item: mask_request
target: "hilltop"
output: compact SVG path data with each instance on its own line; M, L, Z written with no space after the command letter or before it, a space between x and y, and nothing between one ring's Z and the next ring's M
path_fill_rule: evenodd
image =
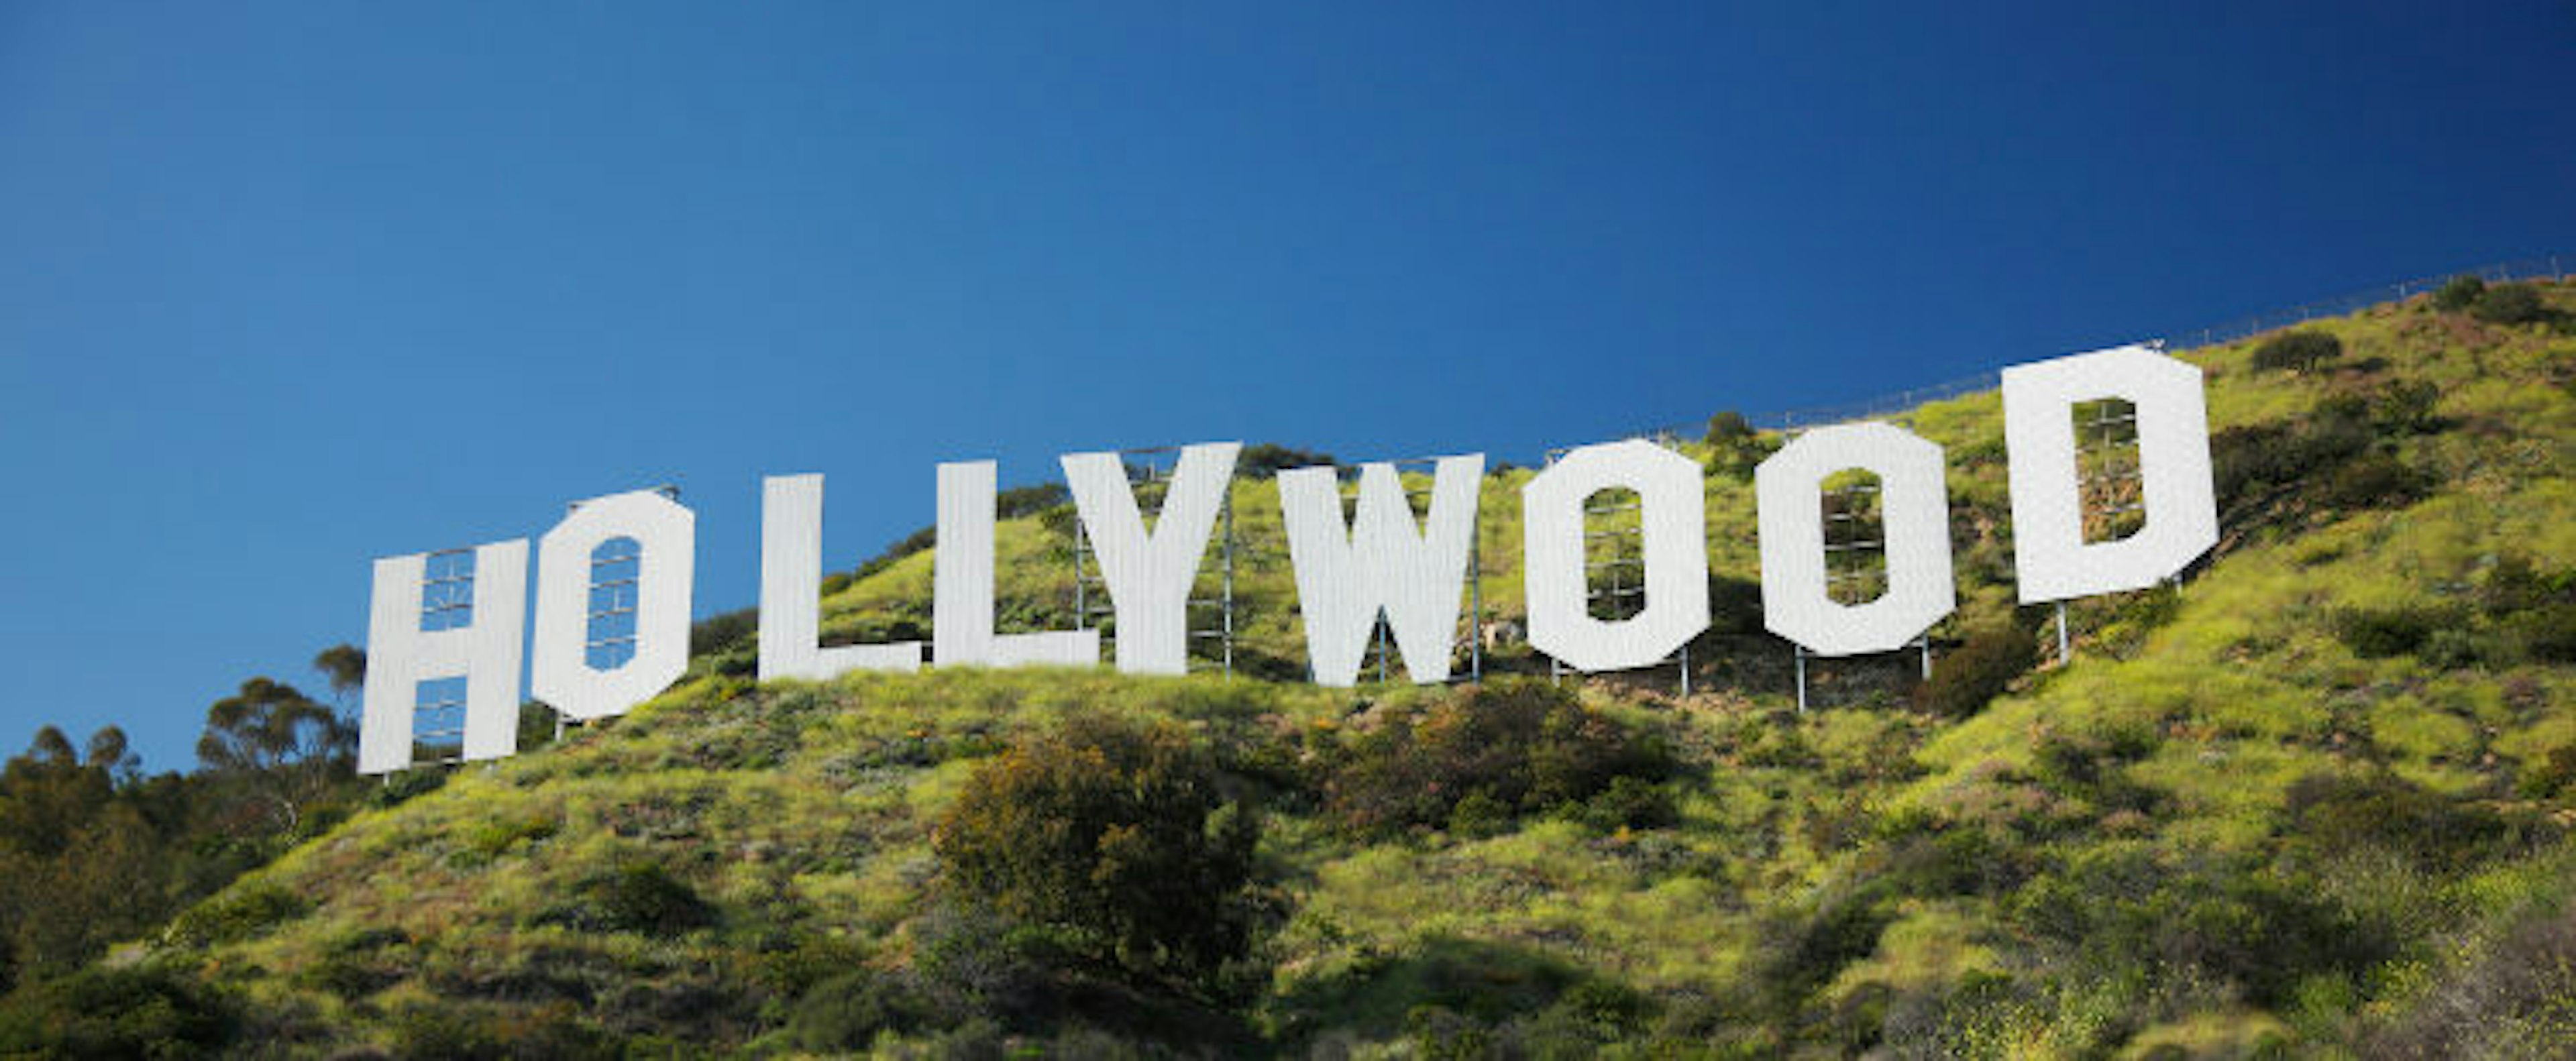
M2181 585L2074 604L2075 659L2057 663L2051 615L2014 607L1999 399L1990 392L1929 404L1899 418L1947 451L1961 607L1934 635L1935 678L1918 683L1914 655L1812 665L1811 711L1795 707L1788 645L1760 632L1751 469L1780 440L1729 421L1675 445L1705 466L1716 626L1691 648L1691 694L1674 668L1560 683L1504 629L1519 612L1519 469L1494 468L1483 483L1478 594L1496 628L1481 687L1320 689L1298 681L1304 655L1272 483L1237 480L1234 673L1139 679L1091 670L962 671L755 684L742 622L708 624L688 679L626 717L500 763L413 778L85 972L23 986L0 1013L0 1048L159 1042L285 1056L692 1056L714 1051L994 1055L1018 1046L1076 1055L1969 1056L2546 1055L2576 1038L2576 487L2576 286L2544 284L2397 302L2275 334L2183 355L2206 368L2224 541ZM1007 506L997 539L1004 630L1073 624L1069 510L1041 490ZM826 587L826 638L877 640L927 634L931 554L920 540ZM1042 865L1056 839L1146 813L1092 868L1131 891L1204 872L1160 901L1192 916L1159 920Z

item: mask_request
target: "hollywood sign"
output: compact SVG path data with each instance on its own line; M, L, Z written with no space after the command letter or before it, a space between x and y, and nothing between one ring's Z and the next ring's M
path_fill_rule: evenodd
M533 638L526 637L526 539L474 546L469 577L440 575L425 552L375 561L359 771L378 774L411 767L423 684L462 685L462 757L492 760L515 752L523 640L532 696L577 721L615 716L667 688L687 669L694 566L694 515L670 496L645 490L582 502L539 539ZM2201 370L2145 347L2131 346L2009 368L2001 375L2019 600L2040 603L2145 587L2180 571L2217 541ZM1940 446L1889 423L1858 423L1807 430L1759 465L1756 476L1764 626L1817 656L1890 651L1910 643L1956 607L1944 462ZM1524 483L1524 590L1529 644L1574 671L1611 672L1659 664L1710 624L1702 470L1691 458L1634 439L1576 448ZM1418 522L1392 464L1362 465L1355 514L1346 525L1336 469L1293 469L1276 476L1312 677L1324 686L1352 686L1381 614L1414 682L1447 680L1485 461L1479 454L1438 459L1426 518ZM757 671L762 680L957 666L1098 665L1099 629L1006 634L994 631L995 464L985 461L938 465L932 640L828 647L818 644L822 476L767 477L764 487ZM1237 443L1185 446L1150 531L1116 453L1071 453L1060 464L1114 608L1116 666L1127 673L1181 674L1187 665L1187 601L1232 478ZM2083 532L2073 406L2109 398L2134 406L2144 525L2126 538L2088 543ZM1880 479L1886 588L1876 599L1848 605L1828 596L1821 494L1827 477L1861 469ZM1640 503L1644 608L1609 621L1588 612L1583 522L1586 500L1603 490L1632 490ZM622 659L594 660L590 619L604 612L633 618Z

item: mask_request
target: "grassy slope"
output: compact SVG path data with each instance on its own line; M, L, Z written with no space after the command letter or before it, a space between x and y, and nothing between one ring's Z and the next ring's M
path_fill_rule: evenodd
M1455 995L1461 968L1504 984L1558 964L1727 1014L1782 925L1813 917L1886 870L1890 822L1987 833L2034 859L2141 850L2154 858L2277 857L2288 786L2299 777L2381 763L2429 787L2511 808L2516 776L2576 737L2575 678L2563 667L2433 669L2408 656L2360 660L2327 632L2331 609L2460 599L2508 552L2559 570L2576 561L2576 490L2556 471L2576 465L2576 405L2561 377L2576 341L2393 306L2318 325L2344 338L2346 368L2303 376L2251 373L2247 343L2192 355L2209 369L2213 430L2296 417L2325 395L2401 377L2435 382L2451 429L2401 442L2401 457L2438 475L2433 495L2401 508L2324 516L2275 511L2185 589L2169 621L2140 621L2128 600L2079 605L2087 656L1956 724L1880 703L1793 716L1777 688L1725 689L1680 701L1631 693L1615 709L1669 720L1694 767L1676 828L1604 834L1545 819L1493 837L1358 845L1295 813L1277 816L1264 846L1292 901L1268 991L1243 1018L1280 1043L1394 1041L1412 1004ZM926 826L981 753L1069 711L1115 711L1186 718L1224 741L1337 723L1358 700L1439 694L1042 671L942 673L762 687L705 673L623 720L351 822L235 887L292 892L310 909L248 939L166 954L250 1000L263 1039L314 1046L388 1041L425 1015L573 1021L732 1045L758 1040L814 963L906 963L933 870ZM2408 946L2336 1003L2258 1006L2206 998L2105 1036L2079 998L1995 1018L1961 1041L2000 1053L2178 1045L2221 1052L2268 1034L2315 1047L2350 1035L2355 1020L2401 1010L2438 972L2446 940L2566 888L2566 859L2547 848L2437 876L2394 864L2341 866L2324 881L2409 926ZM1982 972L2038 977L2051 959L2008 915L2009 896L1974 893L1901 899L1822 982L1803 986L1805 1018L1743 1036L1758 1050L1783 1033L1831 1050L1833 1017L1879 998L1936 998ZM1947 449L1963 544L1961 629L2007 613L1999 404L1987 393L1918 409L1910 423ZM669 938L582 929L562 914L583 880L636 859L664 864L716 906L715 925ZM1238 576L1251 652L1302 659L1271 484L1241 483L1237 516L1260 562ZM1037 627L1061 622L1061 541L1034 519L1008 521L1001 532L1002 607ZM930 555L921 553L828 599L827 629L864 633L927 610ZM2052 740L2130 749L2106 768L2158 795L2146 811L2112 809L2040 780L2034 752ZM1486 600L1499 615L1518 612L1518 490L1526 471L1488 477L1483 520ZM1756 577L1750 482L1716 473L1707 486L1713 572Z

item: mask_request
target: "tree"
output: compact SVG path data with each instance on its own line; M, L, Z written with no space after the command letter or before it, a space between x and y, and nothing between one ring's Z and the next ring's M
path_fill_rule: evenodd
M972 907L1057 934L1076 951L1150 977L1163 973L1197 981L1246 949L1252 922L1248 894L1259 828L1257 815L1221 798L1215 762L1181 727L1168 723L1138 724L1100 716L1082 716L979 765L934 836L947 885Z
M2323 361L2339 358L2343 351L2340 339L2329 333L2317 331L2290 331L2275 336L2260 345L2253 354L2252 361L2255 368L2268 371L2289 370L2305 373Z
M335 698L344 706L351 695L363 691L368 656L364 651L347 643L341 643L324 650L315 657L312 664L315 669L326 677Z
M209 709L206 729L198 745L199 760L209 771L236 777L277 816L283 829L294 830L309 802L327 791L348 766L356 734L328 708L313 701L293 687L261 676L245 681L236 695L217 702Z

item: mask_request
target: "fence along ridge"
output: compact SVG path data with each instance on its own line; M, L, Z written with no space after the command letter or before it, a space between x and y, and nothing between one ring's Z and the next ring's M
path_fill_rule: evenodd
M2167 331L2157 340L2176 352L2202 349L2322 318L2344 315L2372 305L2428 294L2458 276L2474 276L2489 283L2565 277L2560 255L2501 262L2443 274L2371 286L2338 296L2314 300L2218 324ZM2001 371L1992 370L1969 377L1911 388L1855 402L1787 409L1747 416L1748 423L1758 430L1793 431L1886 416L1928 403L1998 388ZM1673 425L1636 432L1632 437L1693 436L1703 425Z

